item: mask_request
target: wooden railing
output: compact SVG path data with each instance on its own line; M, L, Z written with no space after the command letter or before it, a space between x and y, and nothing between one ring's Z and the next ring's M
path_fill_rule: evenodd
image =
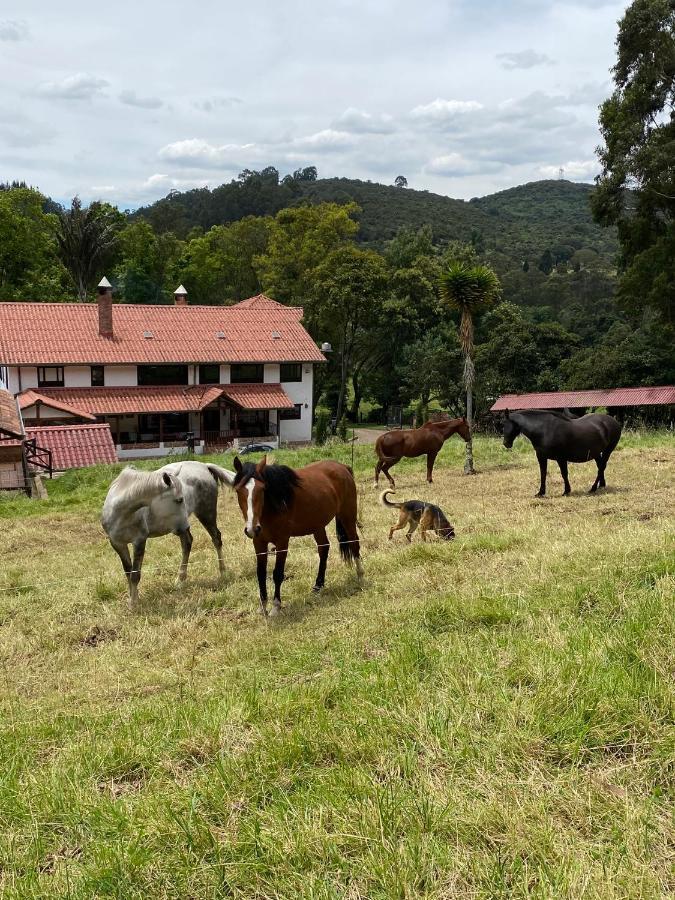
M24 443L25 458L27 465L42 469L48 473L51 479L53 474L52 453L50 449L38 446L35 439L26 439Z

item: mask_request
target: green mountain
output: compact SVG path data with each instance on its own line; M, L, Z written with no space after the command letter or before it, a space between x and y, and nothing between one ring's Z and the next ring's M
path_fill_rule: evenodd
M470 241L488 256L498 270L505 271L523 263L536 266L548 250L554 264L571 259L576 251L585 250L597 255L605 267L611 267L617 250L616 233L611 229L602 228L593 222L588 201L593 186L565 181L542 180L466 202L430 192L384 185L355 179L302 177L301 173L280 179L276 169L269 168L259 172L246 172L238 179L214 189L198 189L182 193L176 192L136 213L150 222L157 231L172 231L183 237L195 226L205 229L250 215L273 215L282 208L305 202L356 202L360 208L359 240L380 249L403 227L418 228L428 224L432 229L434 242L441 245L449 240Z

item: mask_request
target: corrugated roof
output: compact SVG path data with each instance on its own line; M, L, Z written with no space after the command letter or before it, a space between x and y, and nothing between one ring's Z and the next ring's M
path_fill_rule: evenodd
M21 439L23 435L23 426L16 400L12 394L4 389L0 389L0 435L8 436Z
M97 387L65 388L46 388L40 390L39 395L43 403L50 404L56 408L76 410L79 415L97 415L150 414L176 412L199 412L224 395L242 408L258 409L290 408L294 405L280 384L228 384L224 385ZM26 395L35 395L36 391L27 391L18 396L21 405Z
M98 307L96 303L0 303L0 361L6 365L198 363L259 362L324 362L325 358L301 323L302 309L282 305L261 294L232 306L178 306L127 304L113 304L113 337L104 337L98 334Z
M87 424L57 426L27 427L26 432L27 438L36 440L38 446L51 450L53 469L63 470L103 463L116 463L118 460L109 425L105 424Z
M675 386L660 386L656 387L637 387L591 390L502 395L490 408L494 412L510 409L547 409L596 407L600 406L609 407L675 404Z

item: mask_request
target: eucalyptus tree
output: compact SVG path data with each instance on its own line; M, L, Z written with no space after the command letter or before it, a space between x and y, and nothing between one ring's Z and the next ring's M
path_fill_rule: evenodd
M68 271L76 288L78 302L85 302L89 291L113 255L116 245L119 231L124 221L124 215L108 204L93 201L88 207L83 207L79 196L72 199L71 208L59 210L56 235L59 255L63 264Z

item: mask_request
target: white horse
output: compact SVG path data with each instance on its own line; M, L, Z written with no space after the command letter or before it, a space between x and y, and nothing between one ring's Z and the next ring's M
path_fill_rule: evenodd
M193 540L189 520L193 513L208 532L217 552L220 575L224 573L221 534L217 526L217 506L219 485L232 485L236 473L215 465L192 461L186 461L169 464L152 472L141 471L130 467L125 468L112 483L103 505L101 522L112 546L120 557L128 581L129 605L133 610L138 601L138 588L147 538L174 533L181 539L182 558L177 581L181 585L186 579L190 552ZM133 560L128 549L129 543L133 548Z

